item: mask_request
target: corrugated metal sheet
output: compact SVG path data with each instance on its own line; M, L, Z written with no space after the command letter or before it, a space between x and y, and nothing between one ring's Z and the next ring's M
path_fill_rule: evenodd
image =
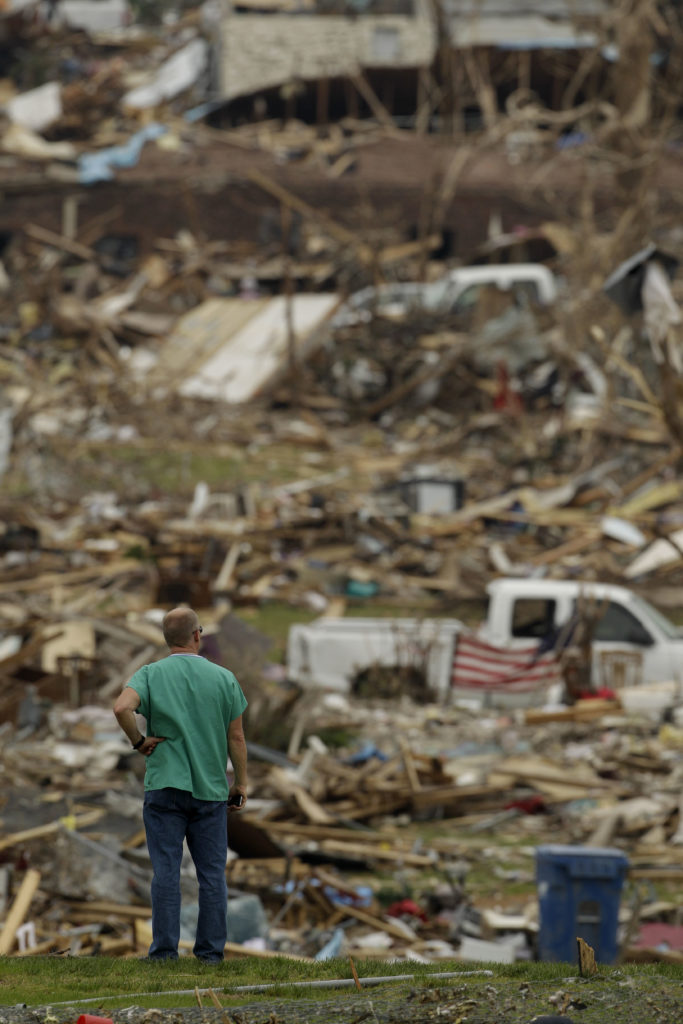
M540 15L553 19L559 18L568 21L580 17L586 18L602 16L610 7L606 0L443 0L444 11L449 15L464 17L469 16L498 17Z
M444 8L449 26L451 40L456 47L485 46L514 49L553 48L583 48L597 45L598 35L591 30L608 8L604 0L444 0Z
M461 48L473 46L489 46L512 49L555 48L574 49L597 46L598 38L595 33L586 31L578 32L572 24L551 20L535 15L492 18L485 17L469 20L457 18L451 20L451 42Z

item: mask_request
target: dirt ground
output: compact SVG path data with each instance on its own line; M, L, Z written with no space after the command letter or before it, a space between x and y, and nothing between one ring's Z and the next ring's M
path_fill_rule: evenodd
M170 153L148 143L136 167L118 170L116 180L87 187L51 180L37 169L0 166L0 184L5 198L0 200L0 230L13 232L32 222L57 232L61 231L62 201L69 195L78 195L79 226L104 217L109 233L134 233L145 249L159 238L172 238L182 229L212 239L258 241L264 209L277 208L278 202L249 180L250 171L259 171L312 206L366 237L384 230L395 234L396 225L402 225L406 236L416 233L455 161L460 161L463 145L437 136L417 136L411 133L365 142L354 150L355 168L338 178L331 177L324 163L313 155L282 161L271 153L229 143L227 134L198 127L188 131L179 150ZM550 153L548 161L510 164L502 147L473 145L457 180L457 186L444 211L443 227L448 231L451 256L468 259L475 248L486 241L492 212L500 217L505 231L523 225L531 229L574 207L579 201L587 164L579 152ZM674 155L658 168L659 183L672 214L682 202ZM608 171L597 203L602 215L620 201Z

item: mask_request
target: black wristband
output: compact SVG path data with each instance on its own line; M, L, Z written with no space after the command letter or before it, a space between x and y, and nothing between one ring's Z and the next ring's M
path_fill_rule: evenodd
M138 750L146 740L146 736L141 736L140 740L136 743L132 744L133 749Z

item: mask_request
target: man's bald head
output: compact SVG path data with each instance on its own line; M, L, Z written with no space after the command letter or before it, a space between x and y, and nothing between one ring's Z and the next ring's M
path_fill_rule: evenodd
M197 615L191 608L183 607L178 607L169 611L164 617L162 624L164 638L169 648L176 647L189 647L193 639L193 632L200 628Z

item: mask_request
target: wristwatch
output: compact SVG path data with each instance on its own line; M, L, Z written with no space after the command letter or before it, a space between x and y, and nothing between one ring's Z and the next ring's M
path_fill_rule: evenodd
M141 737L136 743L132 744L133 749L138 750L146 740L146 736L141 736Z

